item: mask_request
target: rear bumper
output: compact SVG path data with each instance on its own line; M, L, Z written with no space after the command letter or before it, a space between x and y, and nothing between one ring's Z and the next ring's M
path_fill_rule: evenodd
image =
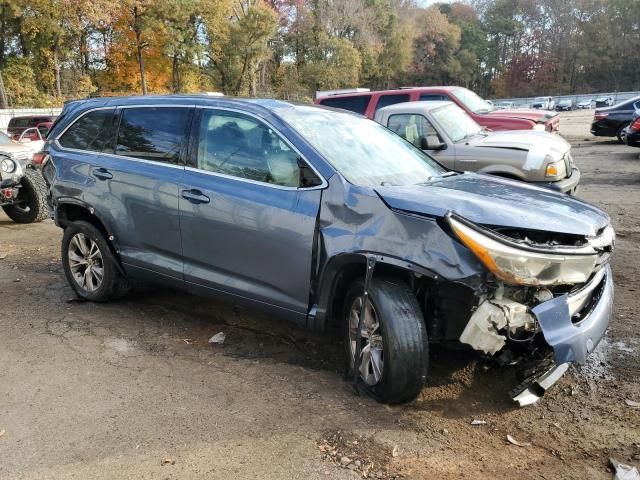
M593 122L590 131L592 135L597 136L603 136L612 137L616 136L617 132L617 128L619 127L608 124L604 125L599 122Z
M636 147L640 147L640 132L636 132L638 133L630 133L632 134L627 133L625 137L625 143L629 146Z
M581 178L581 173L579 169L574 166L572 170L571 176L565 178L561 180L554 182L543 182L535 183L536 185L551 189L557 191L574 195L577 191L577 188Z
M591 281L578 291L570 295L564 295L538 305L531 310L538 321L546 342L553 348L555 361L558 365L570 362L584 364L588 356L595 348L603 337L612 313L614 294L614 288L611 267L607 266L597 273ZM572 318L583 305L590 300L593 305L589 311L583 314L581 320L574 323Z

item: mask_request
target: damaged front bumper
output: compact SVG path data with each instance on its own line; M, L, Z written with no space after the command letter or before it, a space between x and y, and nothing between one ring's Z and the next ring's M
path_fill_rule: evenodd
M511 334L520 329L541 333L545 341L553 350L555 365L539 374L530 378L512 392L512 399L522 406L534 403L566 372L570 363L583 364L596 347L604 335L612 313L614 290L612 274L610 266L606 265L595 273L588 282L578 289L542 302L531 308L525 305L506 298L486 300L479 305L460 337L461 342L469 344L475 349L492 355L504 349L509 343Z
M613 306L614 288L611 267L607 265L595 274L589 282L576 292L558 297L540 304L531 309L539 324L546 342L553 348L555 361L559 364L570 362L581 364L585 363L587 357L595 348L603 337L611 316Z

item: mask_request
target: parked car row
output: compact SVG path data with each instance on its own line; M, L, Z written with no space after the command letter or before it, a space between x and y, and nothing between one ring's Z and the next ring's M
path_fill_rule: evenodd
M640 111L640 96L639 96L615 105L596 109L591 127L591 133L596 136L616 137L620 143L624 143L627 132L627 127L631 125L638 111Z

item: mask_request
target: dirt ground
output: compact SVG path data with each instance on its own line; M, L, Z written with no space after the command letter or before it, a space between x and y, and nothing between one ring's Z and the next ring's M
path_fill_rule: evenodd
M304 479L394 478L433 479L483 478L610 479L609 457L640 466L640 410L626 405L625 400L640 401L640 285L640 150L591 137L587 130L592 111L563 113L562 132L574 143L573 154L584 175L579 196L608 210L618 234L613 262L616 286L615 316L606 337L586 367L572 368L538 405L519 410L510 403L506 393L515 383L514 372L490 367L472 354L432 349L430 382L418 399L407 406L388 407L355 395L341 374L341 349L337 337L298 331L276 320L208 300L150 287L139 289L121 301L107 304L78 303L63 277L59 252L61 233L51 221L19 227L0 213L0 479L69 479L106 478L167 479L219 478ZM225 346L211 346L207 340L218 331L227 333ZM508 444L507 434L527 446ZM472 420L484 420L485 425L471 426Z

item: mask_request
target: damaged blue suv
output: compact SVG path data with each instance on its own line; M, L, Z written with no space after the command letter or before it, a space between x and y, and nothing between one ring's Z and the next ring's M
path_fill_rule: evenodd
M67 280L80 298L100 302L125 294L131 280L145 280L270 311L276 316L318 330L335 323L341 327L354 385L385 403L407 402L418 395L427 377L430 343L461 342L506 364L527 365L522 382L511 394L521 406L536 401L572 362L583 363L604 335L612 310L613 286L609 261L615 237L606 212L574 198L511 180L477 174L448 171L419 149L377 123L347 112L270 100L247 100L199 96L87 99L68 103L48 138L43 168L56 224L63 228L62 260Z

